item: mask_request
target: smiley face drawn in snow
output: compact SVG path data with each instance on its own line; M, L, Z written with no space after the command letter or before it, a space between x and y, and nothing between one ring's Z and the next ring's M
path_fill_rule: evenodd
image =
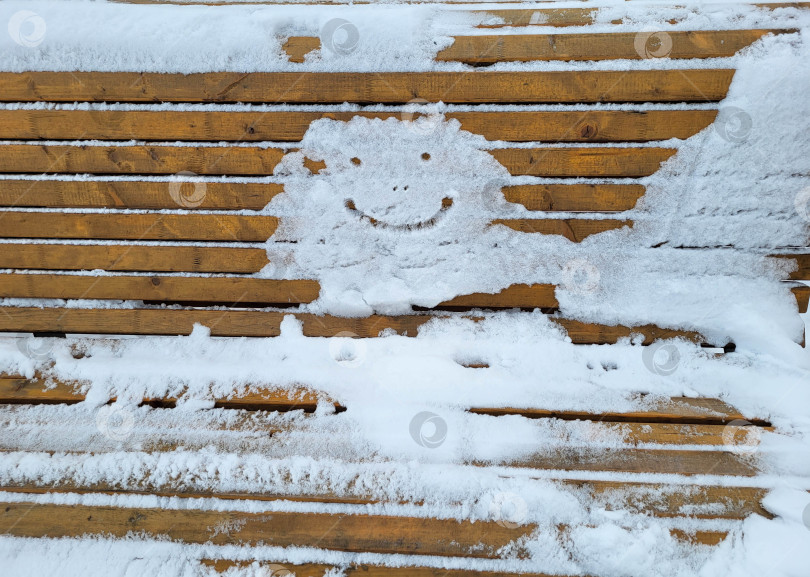
M421 117L411 121L403 121L393 117L385 120L356 117L349 122L321 120L312 124L304 139L302 148L312 150L325 161L327 168L315 176L319 185L327 188L331 196L353 223L382 230L413 231L437 227L451 212L464 212L464 206L475 206L480 219L482 198L488 193L494 198L500 191L486 190L493 179L506 176L506 171L493 157L483 150L486 144L482 138L460 131L457 121L437 122L434 118ZM431 131L419 130L420 123L431 122Z

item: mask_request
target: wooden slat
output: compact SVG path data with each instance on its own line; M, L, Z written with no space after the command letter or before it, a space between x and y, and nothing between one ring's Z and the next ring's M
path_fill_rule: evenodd
M298 577L324 577L331 570L341 570L342 577L552 577L545 573L516 573L499 571L495 572L468 570L456 570L440 568L404 566L400 567L377 566L366 564L343 567L316 563L296 564L282 562L276 563L264 563L258 564L267 570L269 575L274 577L272 571L276 571L278 576L281 567ZM218 559L220 560L201 560L202 564L220 573L246 567L251 563ZM556 577L567 577L561 574Z
M4 238L49 238L82 239L234 241L264 242L276 231L278 218L270 216L223 215L213 214L147 214L73 213L9 211L0 213L0 225Z
M309 303L319 298L320 286L315 280L277 280L253 278L225 277L129 276L100 276L57 274L0 274L0 298L101 299L155 301L240 303L266 304Z
M55 332L97 334L125 334L189 335L195 322L210 328L212 336L272 337L280 334L279 324L287 313L268 311L169 309L100 309L5 307L0 309L0 331L25 332ZM406 336L415 336L420 326L434 317L430 315L414 315L394 317L374 316L359 318L343 318L299 313L294 316L302 321L304 336L331 337L343 332L353 333L359 337L377 337L382 330L389 329ZM650 325L634 327L598 325L554 317L552 320L564 328L573 342L579 344L614 343L635 334L642 336L644 344L650 344L655 340L669 338L683 338L698 342L702 339L694 332L661 328Z
M605 506L606 510L626 510L633 514L652 515L660 517L687 516L704 519L744 519L753 513L768 518L773 516L763 508L761 502L769 490L752 487L691 485L686 491L681 485L648 484L633 482L564 479L556 482L561 491L570 488L586 491L590 498ZM0 486L0 491L34 494L52 493L99 493L114 494L125 493L148 494L170 497L208 498L267 501L281 500L365 504L381 502L369 495L361 496L339 495L325 491L315 494L300 495L276 494L264 491L259 488L253 492L215 492L179 487L174 483L170 486L155 485L148 481L134 482L139 488L127 488L115 483L99 482L80 484L70 479L59 479L58 483L10 483Z
M174 182L134 181L78 181L2 179L0 183L0 206L21 207L71 208L200 209L210 210L223 209L239 210L246 209L261 210L277 195L283 192L283 185L274 183Z
M808 310L808 305L810 302L810 286L797 283L791 290L796 299L799 313L806 313Z
M39 376L30 380L21 376L0 375L0 403L15 404L74 404L84 401L86 397L80 390L80 383L70 383ZM306 388L301 387L293 389L266 388L259 391L235 393L231 396L214 398L215 408L219 408L272 411L302 409L306 411L315 411L320 398L325 401L326 397ZM165 407L171 407L179 400L173 396L162 398L144 398L142 403ZM345 409L340 404L334 403L338 410Z
M747 420L744 415L720 399L702 398L674 397L655 401L649 409L631 411L592 413L581 411L570 411L535 408L516 408L512 407L490 408L470 408L470 412L495 416L506 415L519 415L530 418L553 418L565 420L596 420L602 422L678 423L683 424L719 424L724 425L736 420ZM749 422L759 426L769 426L769 422L750 417Z
M497 28L509 26L519 27L526 26L550 26L555 27L578 26L585 26L595 23L599 8L550 8L548 9L502 9L471 11L476 15L481 15L487 18L483 23L478 25L479 28ZM789 2L787 3L756 3L751 5L758 8L771 10L779 8L810 8L810 2ZM676 24L685 18L673 18L667 21L671 24ZM623 19L611 20L612 24L623 24ZM734 8L748 4L741 2L729 6ZM503 22L497 23L491 21L498 18Z
M513 467L523 467L535 469L547 469L571 471L604 471L688 475L712 475L753 476L758 473L758 469L743 459L731 453L722 451L688 450L628 449L582 452L578 452L567 449L558 454L538 454L507 464Z
M275 168L285 153L282 149L274 148L214 146L210 147L129 145L121 146L88 146L21 144L0 144L0 172L10 173L149 174L161 175L188 172L203 175L240 175L259 176L272 175Z
M520 204L532 211L594 211L609 212L629 210L635 206L638 200L645 192L645 186L633 184L628 185L606 184L545 184L543 185L526 185L508 186L501 188L505 198L508 202Z
M695 70L518 72L336 73L217 73L173 74L117 72L42 72L0 73L0 102L41 101L65 102L92 101L129 102L243 102L338 104L345 102L399 104L421 99L431 102L466 103L623 102L694 102L717 101L725 98L734 70L699 69Z
M253 112L192 111L22 110L0 110L0 139L47 140L71 139L189 141L300 141L313 121L323 118L348 121L355 117L372 118L404 118L404 112L371 113L367 112L287 111ZM593 142L666 140L672 138L688 138L711 124L717 115L716 110L658 110L636 111L595 110L591 111L537 111L445 112L444 118L458 120L464 130L483 135L486 139L520 142ZM407 118L417 119L421 113L408 114Z
M269 263L265 248L251 248L184 246L156 246L113 244L51 244L33 243L27 244L8 243L0 245L0 268L7 269L80 270L98 270L136 272L189 272L212 273L256 273ZM0 226L5 218L0 214Z
M769 255L773 258L780 258L784 259L795 260L797 264L797 270L791 273L789 278L795 280L805 280L810 281L810 253L806 253L804 254L781 254Z
M767 34L789 32L785 30L713 30L709 31L670 31L657 33L667 37L672 46L659 45L647 48L644 41L644 32L582 33L484 36L464 36L454 37L454 44L438 53L436 57L437 61L456 61L474 65L485 65L508 61L549 61L554 60L577 61L589 61L615 59L640 59L651 57L645 50L650 50L653 55L660 49L660 56L675 59L729 57Z
M471 522L451 520L410 518L388 516L274 512L268 513L219 512L182 509L178 510L15 503L6 503L0 510L0 533L19 537L78 537L84 535L108 535L120 538L133 531L189 543L236 544L260 544L281 547L315 547L340 551L477 557L481 558L496 557L498 549L531 532L534 526L508 528L493 522Z
M135 146L101 146L39 145L28 144L24 145L0 145L0 172L15 173L172 174L188 171L203 175L242 175L255 176L270 175L284 153L279 149L265 149L253 147L241 147ZM488 151L514 175L526 175L552 177L625 177L648 176L658 170L660 164L675 153L676 149L645 147L549 148L530 149L497 149Z
M512 175L528 175L542 177L638 177L651 175L657 171L662 163L675 154L676 149L647 147L624 147L620 148L600 147L590 147L582 148L568 147L560 148L549 147L529 149L497 149L488 151L499 162L507 168Z
M751 417L747 419L742 413L719 399L702 398L674 397L656 401L648 408L629 411L595 413L534 408L495 408L473 407L468 412L495 416L508 415L519 415L530 418L551 418L563 420L589 420L601 423L624 423L698 425L725 425L734 421L746 420L759 427L770 427L769 422ZM86 398L79 390L79 383L64 382L40 376L30 379L17 375L0 375L0 403L26 403L49 402L78 403ZM269 387L252 392L239 393L227 398L215 398L216 406L224 408L251 408L255 410L272 410L280 406L304 406L314 408L319 396L306 387L292 391ZM149 399L144 402L158 402L162 405L170 405L178 400L174 398Z
M622 482L566 480L560 484L587 491L590 496L605 504L607 510L622 510L637 514L645 514L666 517L687 516L701 518L743 519L752 514L756 514L768 518L773 517L760 503L769 490L752 487L735 487L692 485L686 487Z
M292 36L287 39L282 48L289 57L290 62L299 63L303 63L307 54L321 47L320 38L316 37L300 36Z
M492 294L486 293L476 293L459 296L439 304L438 307L455 308L513 308L517 307L528 308L555 308L559 305L555 295L555 286L546 284L535 284L531 285L517 284L508 287L497 293Z
M549 9L505 9L475 10L470 12L475 15L485 17L484 23L478 25L479 28L497 28L509 26L550 26L554 27L583 26L593 24L598 8L553 8ZM502 22L494 23L493 19L498 19Z
M598 220L576 219L498 219L492 222L493 225L503 225L520 232L563 236L572 242L579 242L591 235L621 228L627 226L632 227L633 221L606 219Z
M29 145L0 145L0 172L19 173L173 174L187 170L202 175L244 175L255 176L270 175L284 153L279 149L212 147L162 146L106 146ZM497 149L488 151L514 175L528 175L546 177L627 177L648 176L656 172L662 163L675 153L675 149L646 147L548 148L529 149Z

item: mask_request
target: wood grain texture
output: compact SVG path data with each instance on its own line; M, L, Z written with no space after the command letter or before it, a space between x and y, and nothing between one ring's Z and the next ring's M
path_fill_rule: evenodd
M129 272L187 272L210 273L256 273L269 263L266 250L262 248L240 248L216 246L149 246L133 244L83 244L8 243L0 245L0 268L50 270L98 270Z
M4 307L0 316L0 331L25 332L58 332L84 334L121 334L188 335L196 322L210 328L212 336L274 337L280 334L279 326L284 316L290 313L270 311L175 309L90 309L58 308ZM300 313L293 315L302 322L304 336L330 337L351 332L358 337L377 337L385 328L406 336L415 336L421 326L434 317L430 315L415 315L388 317L375 315L361 318L345 318ZM657 327L650 325L634 327L599 325L553 317L552 321L564 328L572 342L578 344L610 344L633 335L639 335L645 345L666 338L683 338L698 342L704 341L697 333ZM468 317L475 321L481 318Z
M520 232L563 236L572 242L578 243L589 236L612 230L619 229L626 226L632 227L633 222L628 220L620 220L606 219L598 220L576 219L499 219L492 221L491 225L503 225Z
M311 547L353 552L458 556L494 558L498 549L531 532L533 526L507 528L496 523L365 515L339 515L308 513L254 513L159 509L46 505L23 503L6 503L0 510L0 533L19 537L73 537L104 534L120 538L131 532L143 532L151 536L189 543L234 544Z
M810 302L810 286L798 283L796 283L791 290L796 299L799 313L806 313L808 310L808 305Z
M769 490L754 487L696 486L670 485L655 483L619 482L613 481L564 479L554 482L563 491L582 491L599 506L611 511L626 510L633 514L650 515L661 517L687 516L702 519L744 519L753 513L771 519L771 514L763 508L761 502ZM156 485L145 480L136 480L131 488L104 482L81 484L66 478L56 484L10 483L0 486L0 491L7 491L32 494L61 493L149 494L168 497L235 499L248 499L260 501L271 501L280 500L364 504L381 502L369 495L339 495L325 491L314 494L301 495L275 494L258 489L253 492L215 492L183 487L174 484L170 486Z
M290 36L282 46L282 48L288 56L290 62L299 63L303 63L307 54L315 50L320 49L321 45L320 38L316 37L300 36Z
M532 211L553 211L574 212L583 211L616 212L632 209L647 189L642 185L592 184L546 184L542 185L528 185L506 186L501 189L507 202L520 204Z
M617 59L669 58L673 59L729 57L767 34L789 32L784 30L703 30L699 31L585 33L479 36L454 36L454 43L437 54L436 61L456 61L474 65L485 65L510 61L591 61Z
M314 280L277 280L239 277L135 276L99 276L60 274L0 274L0 298L106 299L121 300L187 302L247 303L273 305L295 303L310 303L318 298L321 286Z
M0 139L51 140L69 139L187 141L300 141L313 121L324 118L347 122L355 117L383 119L394 118L407 121L418 118L424 114L405 112L379 112L276 111L270 112L202 111L23 110L0 110ZM525 142L593 142L666 140L672 138L688 138L711 124L717 115L716 110L658 110L636 111L594 110L590 111L532 111L446 112L443 118L459 120L463 129L481 135L490 140Z
M420 98L429 102L463 103L646 102L702 102L723 100L735 71L726 69L700 69L696 70L516 72L340 73L213 73L177 74L114 72L44 72L0 73L0 101L9 102L43 101L64 102L92 101L125 102L212 102L340 104L344 102L367 104L403 104Z
M20 376L0 375L0 403L15 404L74 404L84 401L86 397L81 391L81 383L66 382L39 375L31 380ZM231 396L214 398L215 408L274 411L279 410L287 411L297 409L314 412L320 399L326 401L328 397L306 387L288 388L278 388L269 387L256 391L235 393ZM142 403L171 408L179 398L171 397L157 398L145 397ZM344 409L341 405L334 403L337 409Z
M37 238L139 240L237 241L264 242L275 232L279 219L270 216L228 215L211 214L121 213L68 213L46 212L9 211L0 213L0 225L4 238Z
M530 418L553 418L565 420L596 420L602 422L628 422L694 424L715 424L724 425L736 420L746 420L745 416L736 409L719 399L705 398L674 397L663 399L650 399L648 409L617 412L592 413L581 411L507 407L495 408L470 408L470 412L496 416L505 415L519 415ZM769 422L753 418L748 419L753 424L760 426L769 426Z
M648 147L632 147L612 148L608 147L560 148L548 147L529 149L497 149L488 151L500 163L507 168L512 175L528 175L542 177L638 177L651 175L659 169L661 164L675 154L677 149Z
M280 149L241 147L133 146L101 146L39 145L28 144L24 145L0 145L0 172L13 173L148 174L160 175L187 172L203 175L259 176L270 175L284 154ZM648 176L656 172L662 163L675 153L676 149L648 147L610 148L606 147L566 148L549 147L532 149L496 149L488 151L514 175L528 175L546 177L629 177ZM183 204L182 200L174 205Z
M540 8L536 9L504 9L472 10L472 14L483 17L483 22L476 27L481 28L497 28L509 26L519 27L526 26L548 26L555 27L578 26L586 26L594 23L598 8Z
M537 454L515 461L510 461L507 466L546 470L546 469L572 471L601 471L690 475L725 475L751 477L760 471L745 459L731 453L722 451L690 450L624 449L593 451L572 451L568 449L556 454Z
M283 149L273 148L215 146L210 147L129 145L116 146L13 144L0 145L0 173L68 173L168 175L188 172L200 175L233 175L262 176L271 175L285 153Z
M803 280L810 281L810 253L806 253L804 254L779 254L769 255L773 258L778 258L790 260L795 260L797 268L790 274L789 278L795 280Z
M585 26L595 23L599 8L551 8L541 9L505 9L477 10L471 11L472 14L484 17L484 21L476 27L483 28L497 28L509 26L519 27L526 26L548 26L552 27ZM756 3L751 5L761 9L773 10L779 8L810 8L810 2L789 2L787 3ZM667 23L674 24L680 22L683 18L669 18ZM623 19L611 20L611 24L621 24Z
M457 308L513 308L517 307L528 308L556 308L558 304L555 294L555 286L546 284L535 284L531 285L517 284L508 287L497 293L492 294L486 293L476 293L459 296L439 304L438 307Z
M74 208L185 209L215 210L219 209L240 210L244 209L261 210L277 195L283 192L283 185L275 183L233 183L194 181L189 177L188 182L120 181L85 181L0 179L0 206L19 207Z

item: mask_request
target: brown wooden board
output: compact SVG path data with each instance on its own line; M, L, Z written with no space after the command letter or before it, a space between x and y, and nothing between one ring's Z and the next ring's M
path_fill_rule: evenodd
M485 36L454 36L454 43L437 54L436 61L457 61L473 65L484 65L510 61L548 61L552 60L585 61L620 59L669 58L673 59L729 57L767 34L790 32L786 30L704 30L700 31L675 31L547 34Z
M0 101L9 102L41 101L64 102L94 101L123 102L212 102L340 104L344 102L399 104L421 99L431 102L460 103L649 102L696 102L719 101L725 97L735 70L721 69L698 69L694 70L508 72L486 72L294 73L238 73L234 72L181 74L120 72L46 72L0 73Z
M0 214L3 238L99 239L124 240L171 240L245 242L264 242L275 232L279 219L269 216L202 214L128 213L72 213L21 211L9 211Z
M417 112L390 112L272 111L268 112L208 111L21 110L0 110L0 139L51 140L78 139L172 141L300 141L313 121L325 118L346 122L355 117L412 120L425 115ZM490 140L525 142L583 142L648 141L688 138L711 124L717 115L717 110L648 110L644 111L582 110L576 111L529 111L445 112L443 118L459 120L463 129L481 135Z
M191 302L252 303L276 304L309 303L319 298L320 286L315 280L278 280L236 277L143 276L100 276L57 274L36 274L0 273L0 298L98 299Z
M269 262L265 248L240 248L216 246L171 245L155 246L132 244L79 244L5 243L0 246L0 269L93 270L143 272L251 273L259 272Z
M495 225L503 225L520 232L563 236L572 242L579 242L591 235L626 227L632 227L633 221L608 219L597 220L577 219L497 219L490 224Z
M272 175L275 168L285 153L283 149L273 148L212 146L208 147L192 146L176 146L124 145L118 146L76 145L0 144L0 173L69 173L169 175L183 173L192 173L202 175L237 175L260 176Z
M270 311L246 310L164 309L87 309L65 308L3 307L0 316L0 331L23 332L58 332L82 334L118 334L189 335L195 323L209 327L213 336L271 337L280 335L279 326L284 317L290 313ZM304 336L331 337L341 334L352 333L359 337L376 337L384 330L389 329L404 336L416 336L420 327L434 317L430 315L413 315L393 317L373 316L358 318L346 318L297 313L295 317L302 321ZM574 344L606 344L638 334L645 345L666 338L685 338L701 343L701 337L693 332L671 329L664 329L650 325L635 327L599 325L552 317L552 321L562 326Z
M653 175L659 168L661 164L675 154L676 149L647 147L624 147L620 148L594 147L576 148L570 147L560 148L548 147L529 149L497 149L488 151L499 162L507 168L512 175L528 175L542 177L636 177Z
M20 207L75 208L183 209L227 210L261 210L277 195L283 192L283 185L275 183L237 183L207 182L187 176L187 181L97 181L0 179L0 206Z
M87 506L42 505L26 503L6 503L0 510L0 533L20 537L79 537L83 535L108 535L121 538L132 532L142 532L152 536L190 543L233 544L260 544L282 547L315 547L341 551L496 558L498 549L531 532L534 526L510 528L491 522L470 522L451 520L386 516L307 513L248 513L224 511L176 510Z
M568 212L587 211L614 212L632 209L645 192L645 186L634 184L546 184L542 185L528 185L506 186L502 188L503 195L508 202L520 204L532 211L559 211Z

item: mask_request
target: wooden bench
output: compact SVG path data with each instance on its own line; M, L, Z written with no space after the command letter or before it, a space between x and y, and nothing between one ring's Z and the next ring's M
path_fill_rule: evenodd
M679 110L448 111L444 116L490 141L537 144L533 147L493 148L489 153L513 175L562 178L623 178L623 184L564 183L503 186L504 200L524 206L537 217L492 221L526 234L560 235L573 242L634 223L622 217L646 192L636 179L654 174L677 150L643 143L688 138L713 124L735 70L706 68L617 71L493 72L483 66L505 61L637 59L636 33L495 35L501 26L580 26L595 22L594 9L485 10L492 36L460 36L435 59L479 66L472 72L372 73L211 73L190 75L124 72L0 72L0 101L22 105L0 110L0 224L0 298L49 300L47 305L2 304L0 332L94 339L139 335L189 335L198 323L220 337L275 337L288 314L300 319L305 337L377 337L385 330L412 337L432 318L460 316L476 318L480 309L541 309L577 344L610 344L637 334L645 344L674 336L730 350L731 342L711 342L695 332L651 326L607 326L561 317L553 285L512 285L497 293L465 294L409 315L350 318L313 314L300 308L319 299L319 279L262 278L258 273L273 262L265 246L281 222L262 211L273 198L286 192L283 177L271 182L238 182L234 177L269 177L317 119L402 118L404 108L388 112L316 110L232 111L212 106L197 110L85 109L71 103L342 104L403 106L414 101L474 104L684 103ZM305 385L297 392L258 382L260 390L209 399L215 408L238 411L240 421L223 426L200 417L207 434L173 428L167 418L183 395L141 399L157 415L147 431L132 433L125 446L136 463L121 481L113 472L94 484L82 483L81 467L97 467L121 445L96 435L89 440L67 413L49 413L46 425L34 408L84 403L86 382L65 382L49 375L47 363L40 363L33 377L2 371L0 398L8 429L0 434L0 453L13 460L28 453L52 457L51 473L9 469L1 491L15 497L0 508L0 534L23 537L144 534L180 542L314 548L357 553L424 555L422 566L392 567L382 563L354 563L346 575L508 575L504 572L445 569L442 558L498 559L504 548L539 530L564 540L571 530L564 522L550 529L501 518L474 522L364 509L375 505L420 505L397 491L381 501L356 482L332 488L304 475L295 492L258 481L246 490L219 490L218 475L179 461L175 479L151 478L149 464L179 451L216 450L267 459L286 457L290 438L314 460L330 457L309 424L319 418L338 428L353 407ZM589 494L583 506L666 518L706 520L704 529L692 530L673 522L671 536L692 544L716 545L750 515L771 516L760 503L768 489L757 481L760 468L752 447L775 429L766 420L751 420L719 399L677 397L657 400L644 410L625 412L560 411L542 407L468 407L475 416L522 416L539 426L555 421L562 445L587 422L592 437L557 454L540 453L500 464L473 459L457 465L472 471L498 466L506 476L528 471L537 486L551 484L560 495ZM675 32L671 58L727 57L776 29ZM810 288L796 281L810 280L810 252L787 246L771 256L798 262L789 280L800 314L807 311ZM263 562L272 574L323 575L334 563L292 564ZM108 495L110 505L36 501L37 495ZM273 506L290 501L346 505L337 513L297 512ZM317 40L301 37L287 43L293 63L319 47ZM136 497L143 494L180 498L167 507L140 507ZM210 558L201 561L218 572L245 564L244 559ZM220 510L199 509L199 498L217 498L235 504ZM621 434L623 448L605 448L596 441L604 434ZM619 483L599 476L606 472L628 473L638 480ZM109 301L110 306L68 307L63 301ZM246 512L236 505L244 501L268 507L265 513ZM15 433L40 425L49 434L35 438ZM335 413L318 416L318 403L334 405ZM554 219L554 212L583 212L576 218ZM65 103L64 107L24 106L33 103ZM616 213L616 219L593 218L594 213ZM311 160L309 169L315 174L324 167ZM229 177L212 183L198 176ZM251 485L248 469L240 482ZM689 485L696 475L706 482Z

